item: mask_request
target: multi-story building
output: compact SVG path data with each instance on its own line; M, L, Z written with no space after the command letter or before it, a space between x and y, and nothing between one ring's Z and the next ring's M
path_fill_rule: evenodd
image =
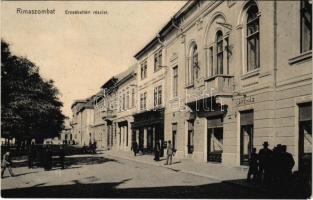
M131 129L131 124L133 121L133 114L136 110L137 88L137 84L136 75L137 65L135 65L118 75L118 79L116 83L118 98L118 109L116 114L116 118L113 122L117 124L117 138L116 145L117 149L122 150L130 151L132 143L133 137Z
M156 141L164 141L164 122L165 78L166 68L164 67L165 57L165 51L163 47L163 43L156 37L135 55L138 63L137 71L138 89L137 111L134 115L134 121L132 124L132 130L138 144L139 149L145 152L152 152L155 146Z
M84 100L78 100L73 103L71 107L72 109L73 116L71 124L72 128L72 134L74 138L75 143L81 145L89 145L89 144L94 142L95 141L95 137L92 133L92 127L94 123L94 115L93 100L93 96Z
M287 145L287 150L294 156L296 163L295 169L300 168L306 159L311 160L312 150L312 44L312 5L310 0L302 1L188 1L168 22L145 47L136 54L137 68L136 73L123 73L111 78L101 87L105 91L104 100L106 106L102 118L106 121L108 146L128 150L132 140L136 140L141 150L148 152L153 151L156 140L166 141L171 140L176 151L176 157L192 159L198 161L220 163L227 165L239 166L247 164L252 148L260 149L266 140L272 149L277 144ZM127 108L135 109L130 103L135 102L136 110L132 117ZM137 102L129 100L134 88ZM71 107L80 110L79 101ZM131 74L137 74L136 80ZM129 128L130 123L132 131L131 136Z
M286 2L274 1L268 2L256 1L188 1L161 30L158 34L166 52L166 61L167 71L166 75L167 95L165 113L165 139L173 141L179 157L191 158L198 161L219 162L229 165L246 165L253 146L260 150L264 141L269 141L271 149L275 144L284 144L288 146L288 151L292 153L297 163L301 158L311 154L311 97L312 91L311 66L312 62L311 41L311 3L307 1L294 1Z
M104 122L103 117L105 106L104 95L102 90L95 95L93 100L94 106L94 123L92 127L92 132L95 138L95 140L97 143L97 148L103 149L107 149L108 148L107 143L107 130L105 120Z

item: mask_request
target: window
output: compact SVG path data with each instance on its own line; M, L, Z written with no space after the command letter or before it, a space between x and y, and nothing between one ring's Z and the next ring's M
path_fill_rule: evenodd
M217 66L215 67L217 67L216 72L218 74L223 74L223 35L222 31L218 31L216 34L216 55L217 63L216 61Z
M146 108L146 103L147 93L145 92L141 94L140 97L140 110L145 110Z
M195 80L199 78L199 72L198 59L198 55L197 46L196 44L193 48L192 55L192 61L193 77L194 75L193 80Z
M260 55L259 36L259 22L258 9L256 5L253 5L248 9L247 14L247 29L246 33L247 45L247 72L251 71L260 67L260 58L259 53Z
M173 97L177 97L178 95L178 66L175 66L173 69Z
M194 121L188 121L188 142L187 146L188 150L188 154L192 154L194 150L194 143L193 138L194 140Z
M304 52L311 50L312 50L312 1L310 0L301 0L301 11L300 9L301 17L301 53Z
M154 107L161 106L162 104L162 86L157 86L159 87L155 87L154 92Z
M161 69L162 63L162 50L159 50L158 52L154 54L154 72L159 71L157 70Z
M197 45L194 43L191 48L190 52L189 63L188 61L187 78L187 84L188 86L194 84L194 80L198 78L199 77L199 73L198 56Z
M299 107L299 123L298 121L299 127L299 132L298 147L299 169L304 171L306 167L311 166L308 164L312 163L312 103L310 102L298 105Z
M210 69L210 74L208 75L213 76L214 75L213 68L213 47L210 47L209 50L209 59L210 65L209 63Z
M144 61L141 65L141 79L145 79L147 76L147 61Z
M177 149L176 144L177 146L176 141L177 127L177 123L173 124L172 125L172 145L174 150L176 150Z
M129 103L130 99L129 95L129 91L127 91L126 100L126 105L125 106L128 111L129 108Z
M122 109L125 110L125 104L126 106L125 98L125 94L123 94L123 98L122 102L123 100L123 105Z
M136 106L135 105L135 90L136 89L132 88L132 107Z

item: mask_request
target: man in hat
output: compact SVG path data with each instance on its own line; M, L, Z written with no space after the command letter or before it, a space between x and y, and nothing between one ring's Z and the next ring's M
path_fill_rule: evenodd
M268 147L269 145L267 141L266 140L263 144L263 148L259 150L259 173L262 183L267 184L269 184L271 180L270 171L270 164L272 153L272 149L271 151Z

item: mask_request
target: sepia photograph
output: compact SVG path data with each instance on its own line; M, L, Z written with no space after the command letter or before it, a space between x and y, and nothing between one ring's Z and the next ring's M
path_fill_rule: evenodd
M312 194L312 0L136 0L41 0L1 0L1 198L83 198L126 199L310 199Z

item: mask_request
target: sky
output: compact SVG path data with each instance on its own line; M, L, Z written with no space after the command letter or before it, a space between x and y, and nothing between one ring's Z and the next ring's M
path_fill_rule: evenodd
M133 56L145 46L170 19L185 3L184 1L83 1L32 1L28 2L22 1L2 1L1 6L1 38L10 44L11 51L16 55L26 57L33 62L39 67L41 75L46 79L51 79L55 81L55 86L60 90L60 98L64 105L62 112L67 116L72 116L70 107L74 100L86 98L98 92L102 84L112 76L124 70L136 62ZM26 9L55 9L55 15L45 15L17 14L17 8ZM66 10L72 11L76 10L107 11L107 14L97 15L65 15Z

